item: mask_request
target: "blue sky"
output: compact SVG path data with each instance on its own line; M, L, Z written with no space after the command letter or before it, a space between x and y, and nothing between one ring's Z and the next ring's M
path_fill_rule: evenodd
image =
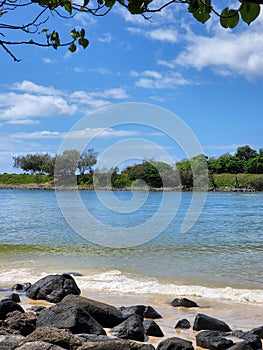
M76 123L99 109L112 104L135 102L154 104L176 114L189 126L199 141L206 155L213 156L235 151L237 147L248 144L255 149L263 148L262 94L263 90L263 16L249 26L242 24L234 30L225 30L220 27L217 18L213 18L205 25L199 24L188 14L184 5L176 5L152 17L152 23L139 16L132 16L118 7L105 17L97 18L84 14L80 14L69 20L55 25L63 31L69 31L74 27L85 27L90 46L85 50L81 48L71 55L64 47L57 50L25 46L12 48L17 57L23 59L16 64L4 51L0 51L1 58L0 105L0 173L18 171L12 167L12 156L38 152L46 152L56 154L65 135ZM184 152L178 148L175 142L149 126L139 125L130 120L131 125L123 124L120 114L119 125L96 137L92 145L101 155L111 144L136 137L135 157L156 157L156 151L143 141L140 145L139 140L147 140L158 145L166 151L174 162L184 158ZM89 127L89 134L95 134L103 125ZM105 166L112 164L109 158ZM159 118L165 118L165 114Z

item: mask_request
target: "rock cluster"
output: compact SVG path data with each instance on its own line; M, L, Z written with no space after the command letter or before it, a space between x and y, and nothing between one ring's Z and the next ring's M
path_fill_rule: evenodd
M109 350L155 350L155 347L147 342L148 336L163 337L163 332L158 324L154 320L162 317L155 309L148 305L136 305L120 308L80 296L80 291L73 277L67 273L62 275L49 275L33 284L27 284L25 289L22 285L17 284L13 289L17 291L24 291L29 298L46 300L55 304L49 307L33 307L25 311L19 304L20 299L18 294L13 293L0 300L0 350ZM262 350L263 326L255 328L248 332L238 330L232 331L225 322L200 313L194 319L193 329L196 333L196 346L212 350ZM170 337L159 342L156 350L195 350L191 341L176 337ZM173 300L171 304L175 307L199 307L196 303L185 298ZM174 328L190 328L191 326L187 319L180 319Z

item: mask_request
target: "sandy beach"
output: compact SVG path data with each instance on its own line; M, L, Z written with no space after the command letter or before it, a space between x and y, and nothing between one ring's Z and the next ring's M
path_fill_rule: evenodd
M85 297L113 305L117 307L142 304L146 305L150 305L156 309L164 318L155 320L161 328L164 334L164 338L148 337L147 342L157 346L162 339L176 336L182 338L192 341L195 347L195 336L197 333L192 328L194 319L198 312L223 320L229 325L232 330L242 330L247 331L259 326L262 326L263 322L262 316L263 312L263 303L236 302L223 300L212 298L192 297L190 299L196 302L200 307L194 308L173 307L169 304L175 296L167 294L163 295L154 293L150 294L120 293L112 293L94 290L89 288L81 289L81 296ZM40 300L32 300L26 297L24 293L20 293L21 305L25 310L36 305L42 305L47 307L53 304ZM188 319L191 325L191 329L176 329L174 328L178 320L184 318ZM11 292L1 290L0 295L1 298ZM77 283L81 280L81 277L74 277Z

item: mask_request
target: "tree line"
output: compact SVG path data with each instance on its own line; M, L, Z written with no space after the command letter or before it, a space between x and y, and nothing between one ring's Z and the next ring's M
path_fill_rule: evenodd
M57 155L53 157L47 153L43 154L39 153L13 157L15 168L19 168L27 173L36 174L48 174L54 178L54 174L58 177L75 177L77 174L77 181L78 185L96 186L105 187L124 188L132 186L141 187L160 188L164 187L171 188L175 188L190 189L194 187L203 188L207 187L207 179L209 182L209 187L216 188L217 186L214 180L216 175L221 174L263 174L263 149L255 150L248 145L244 146L238 147L234 155L227 153L217 157L208 157L202 154L196 156L190 159L184 159L172 165L162 162L155 161L154 159L141 161L141 163L128 166L120 172L118 168L102 169L96 169L98 153L92 148L82 153L76 150L66 150L61 155ZM237 179L234 185L238 187Z

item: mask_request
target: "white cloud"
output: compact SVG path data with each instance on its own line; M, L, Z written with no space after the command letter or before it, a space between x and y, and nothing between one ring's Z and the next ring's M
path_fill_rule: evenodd
M147 70L142 72L138 73L137 79L135 83L136 86L148 89L172 89L178 87L176 86L181 86L185 85L196 84L192 81L188 80L183 77L180 73L171 71L164 72L152 71ZM133 76L136 76L135 72L132 72Z
M6 122L6 124L15 125L37 125L41 123L37 120L29 119L15 119L13 120L9 120L11 121Z
M52 87L47 87L39 85L36 84L30 81L25 80L23 81L14 83L11 87L12 90L16 90L26 92L38 94L49 95L60 95L61 93L60 91Z
M46 130L42 130L44 131L28 132L21 132L9 135L13 139L44 139L63 138L65 135L65 133L48 131Z
M250 27L240 32L235 32L222 29L213 30L213 36L207 36L197 35L191 32L187 34L186 38L188 42L188 44L185 49L181 52L172 63L186 67L191 67L200 70L207 67L211 68L218 74L226 76L229 75L238 75L245 76L248 80L258 76L263 76L263 39L262 32L263 26L260 20L254 27Z
M111 43L112 39L112 37L110 33L105 33L103 37L99 37L98 40L99 41L105 43Z
M63 98L58 96L35 95L26 93L24 94L19 94L12 92L4 94L0 94L0 120L26 119L34 117L47 117L57 115L73 115L77 109L77 105L71 105Z
M178 35L175 29L173 28L166 28L168 27L149 30L142 29L135 27L128 27L127 29L130 33L143 36L149 39L163 42L176 43L178 40Z

